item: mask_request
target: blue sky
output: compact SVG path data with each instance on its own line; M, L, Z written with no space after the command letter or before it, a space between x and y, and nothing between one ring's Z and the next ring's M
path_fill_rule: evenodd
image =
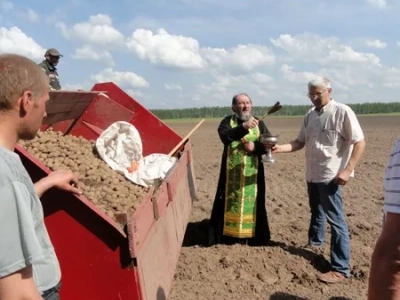
M331 79L333 87L333 98L340 102L349 103L398 101L400 86L400 37L398 33L400 22L400 2L396 0L338 0L334 1L286 0L275 1L259 0L236 1L186 0L110 1L67 0L63 2L7 0L0 0L0 52L21 53L40 63L47 48L55 47L64 55L58 67L63 89L90 89L95 82L113 81L148 108L175 108L229 105L231 97L238 92L247 92L252 98L255 105L270 105L277 101L287 104L309 104L306 87L307 81L316 75L323 75Z

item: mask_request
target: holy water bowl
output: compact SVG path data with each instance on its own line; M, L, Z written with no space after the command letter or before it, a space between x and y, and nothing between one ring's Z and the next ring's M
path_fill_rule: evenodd
M260 135L260 142L266 147L266 151L267 151L266 155L263 157L262 162L269 163L273 163L276 161L273 157L271 152L271 148L277 144L279 139L279 134L268 133Z

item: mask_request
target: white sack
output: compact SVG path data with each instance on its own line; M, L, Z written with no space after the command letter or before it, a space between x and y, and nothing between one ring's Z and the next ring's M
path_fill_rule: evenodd
M154 153L144 157L142 155L142 143L140 135L136 128L130 123L124 121L120 121L112 124L102 133L96 141L96 148L101 158L114 170L122 174L129 180L139 185L147 187L154 184L155 179L164 179L167 173L176 161L176 158L163 154ZM127 170L135 160L139 163L137 170L131 173Z

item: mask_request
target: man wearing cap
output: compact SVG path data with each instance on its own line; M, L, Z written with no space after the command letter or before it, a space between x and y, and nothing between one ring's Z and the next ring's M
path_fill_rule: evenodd
M59 77L56 66L57 65L60 58L61 57L63 57L58 50L54 48L49 48L46 52L44 56L45 58L39 65L46 73L49 78L50 87L49 85L50 90L61 90L61 86L60 84Z

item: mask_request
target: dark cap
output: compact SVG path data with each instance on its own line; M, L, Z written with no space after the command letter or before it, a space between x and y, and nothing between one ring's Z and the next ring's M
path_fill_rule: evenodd
M54 48L51 48L47 50L45 54L46 57L48 55L55 56L63 57L58 50Z

